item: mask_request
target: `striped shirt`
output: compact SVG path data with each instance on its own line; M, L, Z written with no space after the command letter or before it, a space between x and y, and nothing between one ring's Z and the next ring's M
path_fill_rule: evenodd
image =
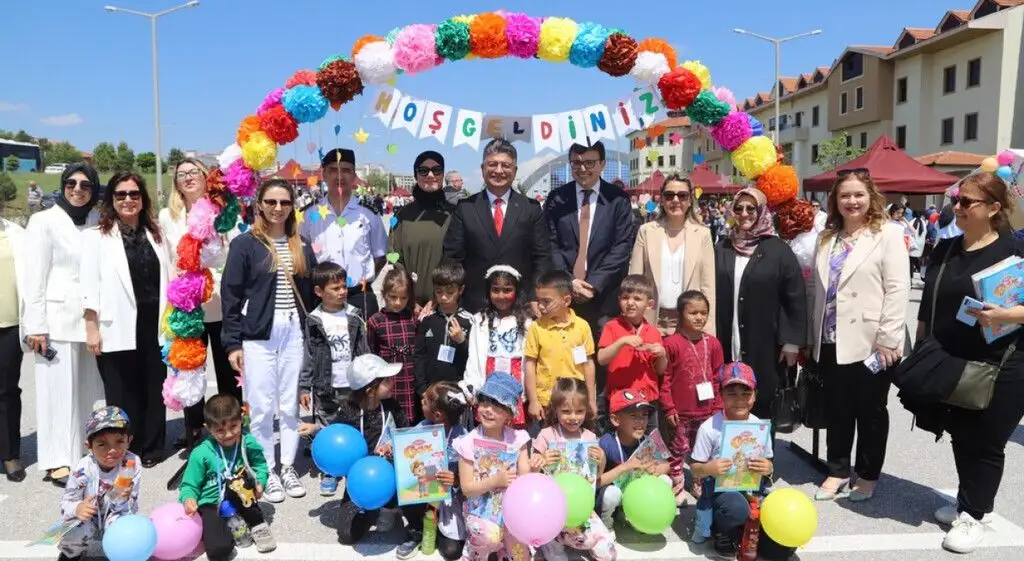
M296 308L296 303L294 293L290 279L293 269L293 264L287 237L283 237L278 239L274 239L274 249L277 255L278 260L277 275L277 283L275 297L275 310L291 310Z

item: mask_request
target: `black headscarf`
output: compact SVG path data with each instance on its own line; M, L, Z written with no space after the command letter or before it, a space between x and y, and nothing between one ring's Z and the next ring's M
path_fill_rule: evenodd
M100 186L98 173L95 168L88 164L80 162L68 166L62 174L56 204L67 213L75 225L80 226L85 225L88 216L94 206L98 203ZM79 172L83 173L92 184L91 195L89 202L80 207L74 205L66 199L64 185L71 176Z
M411 221L424 220L432 221L440 225L444 223L454 210L454 205L448 202L442 188L432 192L425 192L417 183L413 190L413 202L406 206L399 212L398 219ZM418 155L414 161L413 170L414 174L424 161L431 159L439 163L443 171L445 165L443 156L439 153L434 151L425 151Z

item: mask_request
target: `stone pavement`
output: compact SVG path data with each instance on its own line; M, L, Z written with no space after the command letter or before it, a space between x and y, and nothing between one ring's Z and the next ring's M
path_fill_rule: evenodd
M892 415L887 463L874 500L856 505L846 500L818 504L819 528L816 537L798 553L802 561L876 560L881 561L929 560L954 557L939 547L945 529L932 519L932 512L948 499L942 495L954 495L957 481L948 439L935 444L933 437L918 430L911 431L911 417L901 407L892 392L889 409ZM251 548L240 552L237 559L286 560L355 560L365 558L393 559L398 534L379 535L353 548L336 544L334 526L338 510L338 498L328 499L318 496L316 482L308 477L309 459L301 456L299 468L309 493L305 498L265 506L280 548L271 554L261 555ZM21 373L25 404L23 458L30 472L27 480L15 485L0 477L0 560L57 559L56 548L40 546L25 547L58 517L59 490L43 480L35 465L34 378L27 362ZM1019 500L1024 479L1024 428L1019 428L1006 448L1007 468L996 504L996 518L986 532L986 543L970 558L981 560L1024 560L1024 504ZM673 528L661 536L641 536L627 529L619 532L619 559L652 561L705 558L706 550L686 542L692 509L683 509ZM783 444L777 445L776 456L779 486L792 486L811 496L821 476ZM176 493L167 491L165 483L184 460L174 457L144 473L141 503L143 513L176 498ZM181 414L169 415L169 441L182 433ZM796 433L779 437L810 447L810 431L802 429ZM911 318L915 318L920 292L914 290Z

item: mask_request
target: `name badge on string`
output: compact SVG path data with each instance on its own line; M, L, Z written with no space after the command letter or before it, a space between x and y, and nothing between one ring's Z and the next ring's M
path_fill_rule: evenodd
M455 354L455 347L448 345L440 345L437 358L440 361L450 364L454 362Z
M705 401L710 400L714 398L714 394L713 387L711 382L702 382L697 384L696 388L698 400L701 401Z
M509 357L494 357L494 372L503 372L511 374L512 372L512 359Z
M576 345L573 349L572 353L574 362L576 364L583 364L588 361L588 357L585 346L581 345Z

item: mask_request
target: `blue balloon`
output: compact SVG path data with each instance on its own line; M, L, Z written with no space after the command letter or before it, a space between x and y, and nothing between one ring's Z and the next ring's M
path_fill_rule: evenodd
M376 510L382 508L394 497L396 490L396 479L394 467L389 461L379 456L374 455L365 457L357 461L350 469L347 476L346 491L357 506L364 510Z
M1000 166L995 172L997 176L1004 180L1008 181L1012 177L1013 172L1010 166Z
M147 516L133 515L127 515L119 518L107 527L103 535L102 544L103 552L110 561L146 561L153 553L157 544L157 531L152 521Z
M367 445L362 435L356 428L343 424L331 424L321 430L313 440L312 451L312 457L320 471L336 477L342 477L347 475L351 467L360 459L366 457L368 450Z

